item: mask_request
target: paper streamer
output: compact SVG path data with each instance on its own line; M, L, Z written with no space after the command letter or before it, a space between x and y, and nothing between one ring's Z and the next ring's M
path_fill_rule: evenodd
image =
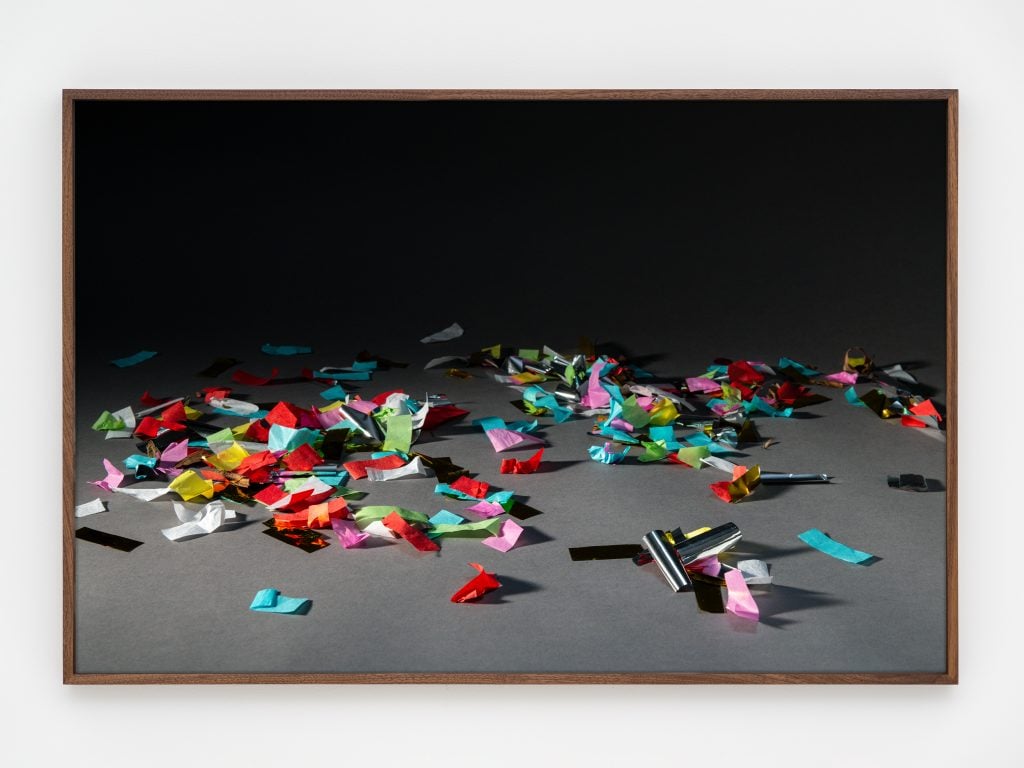
M819 529L813 528L799 534L798 538L810 546L832 557L854 564L862 563L874 557L872 554L854 549L831 538Z

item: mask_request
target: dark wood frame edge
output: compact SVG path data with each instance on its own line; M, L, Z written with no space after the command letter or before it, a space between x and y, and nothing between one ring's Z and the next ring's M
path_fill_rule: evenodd
M949 89L750 90L198 90L67 89L63 91L62 170L63 510L63 680L65 684L430 684L957 684L959 679L958 653L957 386L958 90ZM75 545L74 533L75 471L75 366L74 327L75 309L74 204L74 102L81 100L293 100L561 100L734 100L741 101L934 100L947 103L946 372L947 413L946 540L946 669L944 673L376 673L354 674L286 673L279 674L157 673L80 674L75 671Z

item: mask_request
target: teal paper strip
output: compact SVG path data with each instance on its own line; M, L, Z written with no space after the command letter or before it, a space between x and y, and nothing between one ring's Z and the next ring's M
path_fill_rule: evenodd
M261 347L262 352L269 355L284 356L291 356L301 354L308 354L312 352L311 347L306 346L284 345L277 346L266 343Z
M810 546L837 559L856 564L861 563L874 557L872 554L860 551L834 540L818 529L813 528L800 534L798 538Z
M284 596L277 589L267 588L257 592L250 606L250 610L260 612L284 614L294 614L305 608L311 603L311 599Z
M127 357L116 359L111 361L112 364L120 368L133 366L145 361L155 356L156 352L143 350Z

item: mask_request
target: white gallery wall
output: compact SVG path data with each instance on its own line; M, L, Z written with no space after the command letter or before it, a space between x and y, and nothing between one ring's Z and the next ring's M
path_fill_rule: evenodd
M1024 631L1019 598L1024 531L1017 437L1024 383L1021 334L1022 216L1024 209L1024 6L1011 2L533 2L217 2L5 1L0 4L0 324L3 336L0 567L6 593L0 635L0 761L12 766L239 765L622 765L659 758L651 765L729 763L798 766L1024 764L1018 687L1024 679ZM960 88L960 685L953 687L122 687L65 687L61 685L60 440L60 208L61 88ZM111 275L111 292L94 301L131 301L130 275ZM914 274L892 276L907 283L907 313L914 312Z

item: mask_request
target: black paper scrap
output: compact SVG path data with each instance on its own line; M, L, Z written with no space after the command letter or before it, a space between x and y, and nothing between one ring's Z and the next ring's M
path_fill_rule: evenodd
M112 534L87 527L83 527L76 530L75 534L76 538L124 551L129 552L142 545L143 542Z
M618 559L631 559L644 549L638 544L618 544L616 545L602 545L578 547L569 547L569 555L573 561L584 561Z
M348 429L343 428L339 429L330 429L325 432L323 441L321 445L321 451L325 460L337 462L341 460L345 451L345 445L348 439L349 433Z
M888 476L887 480L889 487L900 490L920 492L925 492L929 490L928 485L925 479L922 475L914 474L901 474L898 476Z
M411 454L419 457L424 465L433 470L439 482L444 483L451 483L459 477L470 474L467 469L453 463L449 457L432 457L419 453Z

